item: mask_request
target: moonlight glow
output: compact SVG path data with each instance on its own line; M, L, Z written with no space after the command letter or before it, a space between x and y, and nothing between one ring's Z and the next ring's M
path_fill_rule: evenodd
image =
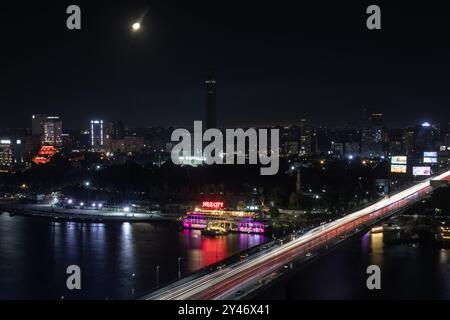
M135 32L139 30L140 30L141 26L142 25L138 22L134 23L132 26L132 30Z

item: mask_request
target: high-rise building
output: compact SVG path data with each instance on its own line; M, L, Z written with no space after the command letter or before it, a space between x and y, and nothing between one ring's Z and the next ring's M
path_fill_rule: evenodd
M213 73L210 73L207 80L205 81L206 93L206 129L215 128L217 127L216 110L216 81Z
M299 151L300 155L310 155L312 150L312 132L310 123L308 117L305 116L300 119L299 127L300 135L300 149Z
M39 136L39 137L43 135L44 124L45 122L46 116L42 114L36 114L32 115L32 126L31 130L32 136Z
M384 114L380 111L374 108L366 108L365 111L365 116L366 124L370 126L377 127L382 127L383 125Z
M424 151L437 151L442 143L441 133L439 127L431 124L425 121L424 123L415 127L414 134L414 151L420 153Z
M61 147L63 142L62 137L62 123L61 119L57 116L47 116L44 122L43 129L42 144L44 145L57 147Z
M369 108L364 110L365 111L364 124L361 130L361 156L366 157L372 158L381 157L383 154L383 113L373 108Z
M105 128L105 138L108 139L123 139L125 136L125 127L123 122L121 121L114 121L108 123Z
M22 140L14 138L0 138L0 171L12 171L16 167L23 165L24 161L22 145Z
M104 148L104 133L103 120L91 120L91 132L90 130L91 136L91 146L94 151L102 151Z

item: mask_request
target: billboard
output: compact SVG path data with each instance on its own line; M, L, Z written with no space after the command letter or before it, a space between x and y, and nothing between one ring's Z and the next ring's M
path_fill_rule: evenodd
M429 164L436 164L437 162L437 158L435 157L424 157L423 162Z
M392 164L391 167L391 172L394 173L407 173L407 166L405 165Z
M391 160L391 164L399 164L406 165L407 163L407 157L405 156L392 156Z
M413 175L416 176L430 176L431 174L431 168L429 167L413 167Z
M424 158L427 157L432 157L436 158L437 156L437 152L424 152Z
M424 155L423 162L427 164L436 164L437 162L437 152L424 152Z
M202 208L209 209L224 209L224 202L222 201L203 201L202 204Z

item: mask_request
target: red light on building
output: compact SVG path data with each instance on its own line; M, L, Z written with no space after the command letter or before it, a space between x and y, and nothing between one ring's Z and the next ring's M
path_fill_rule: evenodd
M45 156L43 155L50 156L50 157L56 154L57 152L56 148L52 146L42 146L39 152L39 156Z
M224 207L224 202L220 201L203 201L202 203L202 207L206 209L223 209Z
M37 156L32 159L32 161L36 164L45 164L49 162L51 160L45 157L43 157Z
M50 162L51 158L57 153L57 149L55 147L51 146L42 146L37 156L35 156L32 160L34 163L39 164L45 164L49 162Z

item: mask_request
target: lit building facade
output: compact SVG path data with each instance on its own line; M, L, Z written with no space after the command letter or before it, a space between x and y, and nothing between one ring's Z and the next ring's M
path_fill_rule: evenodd
M8 138L0 138L0 171L7 172L14 171L14 169L24 165L23 147L22 140L18 139Z
M42 143L44 145L57 147L61 147L63 143L62 134L62 122L60 118L56 116L46 116L43 126L43 130Z
M312 152L312 132L310 123L308 118L305 116L300 119L299 128L300 137L299 148L299 154L302 155L310 155Z
M90 122L91 127L90 131L91 137L91 146L93 151L98 151L96 152L104 151L104 125L103 120L91 120L91 124Z

